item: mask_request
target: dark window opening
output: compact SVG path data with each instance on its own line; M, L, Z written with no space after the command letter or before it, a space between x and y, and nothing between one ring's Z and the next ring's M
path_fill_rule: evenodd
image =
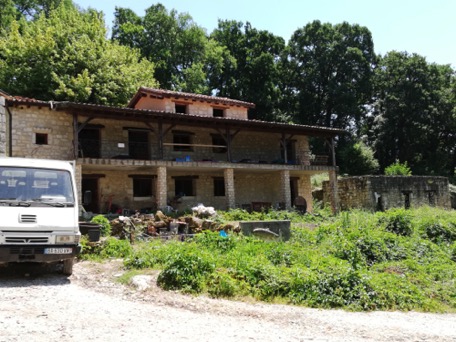
M213 179L214 191L214 195L215 197L220 196L222 197L225 196L225 183L224 178L215 178Z
M130 158L135 159L150 160L149 149L149 131L133 130L129 130L128 134L129 144L129 154Z
M212 138L212 145L225 146L226 146L226 142L224 138L220 135L213 135ZM214 153L225 153L227 152L227 148L225 147L213 147L212 149Z
M89 128L85 128L80 131L78 135L79 145L79 158L101 158L101 146L100 129L94 128L95 129Z
M297 197L299 193L298 186L298 179L300 178L294 177L290 177L290 187L291 205L294 206L295 206L295 202ZM285 209L284 207L283 209Z
M193 147L191 146L192 142L192 135L193 134L181 132L183 133L174 133L173 136L174 151L193 151Z
M213 108L213 117L224 117L224 109L221 109Z
M187 105L177 104L175 104L175 111L176 113L187 114Z
M436 202L435 198L436 192L434 191L429 191L428 194L429 205L431 206L435 206L435 202Z
M380 194L377 198L376 209L376 211L380 211L382 212L384 211L384 207L382 197Z
M410 209L411 205L411 191L403 191L404 199L404 208L406 209Z
M176 177L175 180L175 196L183 197L184 196L195 196L195 193L194 178L190 177Z
M295 140L288 140L286 144L286 162L290 164L294 164L295 162L296 155L295 148ZM281 151L281 157L285 162L285 152L282 146Z
M47 145L48 143L48 134L44 133L36 133L35 136L35 144L40 145Z
M136 197L152 197L153 195L153 179L151 178L135 178L137 177L133 178L133 196Z

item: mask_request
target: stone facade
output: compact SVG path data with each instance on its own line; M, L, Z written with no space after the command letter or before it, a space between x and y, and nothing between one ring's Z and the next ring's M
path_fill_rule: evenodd
M79 141L76 162L76 177L80 201L84 191L91 190L95 210L103 213L113 208L135 210L149 208L164 208L170 204L178 210L186 210L200 203L220 209L237 208L252 208L256 204L278 207L291 208L295 196L304 197L307 202L307 209L312 212L311 174L334 171L335 167L311 165L308 136L301 132L296 133L296 125L289 125L293 132L288 132L286 127L274 130L269 122L258 129L256 125L251 128L247 119L247 109L251 104L242 105L241 101L224 100L220 102L202 101L197 95L195 101L185 100L188 105L189 113L175 119L162 122L151 115L140 119L135 118L148 110L160 111L159 116L174 112L176 103L182 103L179 99L166 97L161 99L142 97L135 103L135 110L79 104L67 109L66 104L52 103L27 99L13 100L0 96L0 155L44 159L75 160L74 141ZM246 121L230 128L231 120L220 121L223 125L206 125L208 119L198 126L191 121L191 116L212 117L214 108L223 110L225 118ZM135 148L130 140L138 131L147 152L139 158L133 157L131 148ZM190 136L189 149L182 151L176 149L175 136L183 133ZM84 140L74 134L75 130L89 130L98 140L96 144ZM148 184L152 189L145 195L135 196L134 184ZM231 155L221 146L225 142L219 138L227 133L231 135ZM176 187L182 187L182 178L192 193L178 194ZM284 138L289 145L286 157L282 143ZM93 146L100 146L96 156L91 155ZM103 110L112 111L106 116ZM13 120L8 122L9 112Z
M345 210L355 208L373 210L386 210L396 207L417 207L425 205L436 206L446 208L450 208L449 186L448 179L444 177L416 176L361 176L341 179L337 181L340 209ZM323 186L324 198L325 202L329 202L330 185L329 182L324 182Z
M27 157L47 159L68 160L74 159L72 156L73 147L72 145L73 135L72 116L65 113L53 111L49 108L30 106L19 106L21 107L10 108L13 118L13 125L11 132L12 154L16 157ZM36 134L43 134L47 135L47 144L36 144Z
M211 105L202 101L182 101L184 100L166 98L162 99L144 97L139 100L135 106L135 108L142 109L151 109L174 113L175 111L176 104L186 105L186 114L197 115L211 117L213 116L213 109L221 109L224 111L223 116L229 118L244 119L248 119L248 111L246 107L236 106L231 107L220 105Z
M7 118L5 104L5 98L0 96L0 157L3 157L7 155Z

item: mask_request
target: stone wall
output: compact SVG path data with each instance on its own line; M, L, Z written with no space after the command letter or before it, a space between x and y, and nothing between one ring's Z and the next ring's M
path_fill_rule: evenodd
M158 184L159 169L151 167L150 171L127 171L123 170L111 171L93 171L96 175L102 173L104 177L99 178L100 197L92 200L99 202L101 211L105 211L107 202L111 200L114 205L123 208L134 210L158 206L160 191L165 191L167 202L175 197L175 177L184 176L194 177L195 196L185 196L179 199L179 203L175 205L176 209L181 210L189 209L200 203L220 209L228 209L227 191L224 196L214 196L214 177L223 178L225 174L224 170L203 173L197 171L179 172L166 169L166 189ZM281 172L261 173L252 174L234 171L234 183L235 207L249 206L253 202L265 202L275 206L284 201L281 186L283 185ZM154 196L147 198L133 198L133 181L129 174L156 175L154 190ZM310 177L303 177L302 184L307 184L298 190L308 192L307 183L310 187ZM307 193L298 193L308 201L308 210L311 210L311 199ZM83 175L89 175L93 172L83 172ZM76 178L82 177L78 173Z
M73 119L71 115L46 108L30 107L22 106L18 108L10 108L14 117L12 131L12 156L68 160L73 158ZM89 124L100 126L101 146L101 158L111 158L121 155L128 155L128 128L149 130L149 151L150 159L159 159L158 142L158 125L153 123L149 125L139 122L102 119L94 119ZM241 131L232 139L232 160L236 162L260 162L269 163L281 161L280 134ZM227 153L218 153L211 147L195 146L192 151L174 151L172 131L186 131L192 133L192 144L199 145L213 145L212 136L219 132L200 128L181 126L176 126L165 136L164 143L165 160L173 160L186 157L193 161L204 160L227 161ZM308 164L308 141L306 136L295 137L296 154L287 158L294 163ZM36 145L35 140L36 133L43 133L48 135L48 145ZM3 133L3 151L6 151L6 132ZM6 115L0 113L0 119L6 120ZM3 132L7 125L2 125Z
M190 102L186 101L173 100L168 98L161 99L157 99L146 97L142 97L138 102L134 108L141 109L145 109L165 111L171 113L175 112L175 103L181 104L187 104L187 114L191 114L196 115L212 117L213 115L213 108L219 108L224 109L224 116L229 118L242 119L248 119L248 109L244 107L236 106L229 106L231 107L223 106L219 107L206 102L194 101Z
M7 147L8 149L7 140L7 118L5 104L5 98L1 96L0 97L0 157L8 156L7 155Z
M338 186L340 209L345 210L353 208L359 208L371 210L386 210L396 207L417 207L425 205L437 206L445 208L450 208L450 201L448 179L444 177L416 176L362 176L339 179ZM324 198L325 202L329 202L329 182L323 182Z
M311 200L310 177L299 172L286 176L278 164L276 170L260 170L262 165L244 165L245 169L234 171L233 187L234 197L214 196L214 177L224 178L226 166L221 165L218 170L210 169L203 170L189 162L189 171L179 171L170 167L165 169L166 184L155 184L155 196L150 198L133 198L133 185L128 173L160 176L157 167L143 168L135 167L131 170L98 167L89 171L78 165L77 176L79 185L84 173L105 174L99 180L99 199L92 199L99 202L101 211L106 210L106 203L111 199L113 203L123 208L134 209L166 204L175 194L174 176L195 176L196 195L183 197L178 209L187 209L199 203L213 206L219 209L226 209L230 206L239 206L248 205L254 202L266 202L274 206L284 203L284 197L289 195L289 191L283 182L291 177L299 177L297 196L303 196L307 201L309 211L312 207ZM46 107L20 105L11 109L13 117L12 138L12 157L22 157L65 160L73 160L73 116L67 113L55 111ZM89 124L99 126L102 143L101 158L111 158L121 155L128 155L128 128L149 130L150 154L152 159L158 159L157 124L152 123L149 125L139 122L124 120L93 119ZM281 134L241 131L232 139L232 160L256 163L260 162L271 163L281 158L280 144ZM165 147L165 159L171 161L188 155L191 161L201 161L205 159L216 161L226 161L226 153L215 153L212 147L195 146L194 152L172 151L172 146ZM199 145L212 145L212 135L218 132L200 128L176 126L165 136L165 143L173 143L172 130L185 130L193 133L193 143ZM1 142L0 153L7 151L6 124L2 123L0 131ZM294 138L297 152L308 147L307 137L300 136ZM36 144L36 133L47 134L47 144ZM0 105L0 120L8 120L4 108ZM298 155L288 158L298 160Z
M48 108L20 106L19 108L15 107L10 107L13 118L11 134L12 132L12 157L22 157L65 160L70 160L74 159L72 142L73 138L73 131L72 116L61 112L52 111ZM48 144L40 145L36 144L35 137L37 133L48 134Z

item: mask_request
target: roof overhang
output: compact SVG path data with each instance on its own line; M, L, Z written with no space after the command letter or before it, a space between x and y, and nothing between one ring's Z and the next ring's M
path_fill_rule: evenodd
M161 111L118 107L72 102L48 102L25 98L20 98L14 97L5 100L9 106L18 106L23 105L30 106L47 107L54 110L84 117L120 120L135 120L149 123L158 122L165 124L183 125L197 127L206 127L220 130L231 129L247 130L263 132L313 136L330 138L345 133L345 130L341 129L307 125L292 124L254 120L219 117L210 117L197 115L176 113Z

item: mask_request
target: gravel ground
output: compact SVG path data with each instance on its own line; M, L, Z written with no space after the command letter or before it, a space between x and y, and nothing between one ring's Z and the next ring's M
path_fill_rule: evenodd
M380 312L356 313L337 310L319 310L292 306L241 302L188 296L173 292L163 291L155 285L156 273L135 278L134 286L123 286L114 280L122 274L121 262L116 261L100 264L83 261L76 264L73 275L67 278L59 274L57 269L42 268L36 269L23 264L0 270L0 341L199 341L456 341L456 314L433 314L410 312Z

